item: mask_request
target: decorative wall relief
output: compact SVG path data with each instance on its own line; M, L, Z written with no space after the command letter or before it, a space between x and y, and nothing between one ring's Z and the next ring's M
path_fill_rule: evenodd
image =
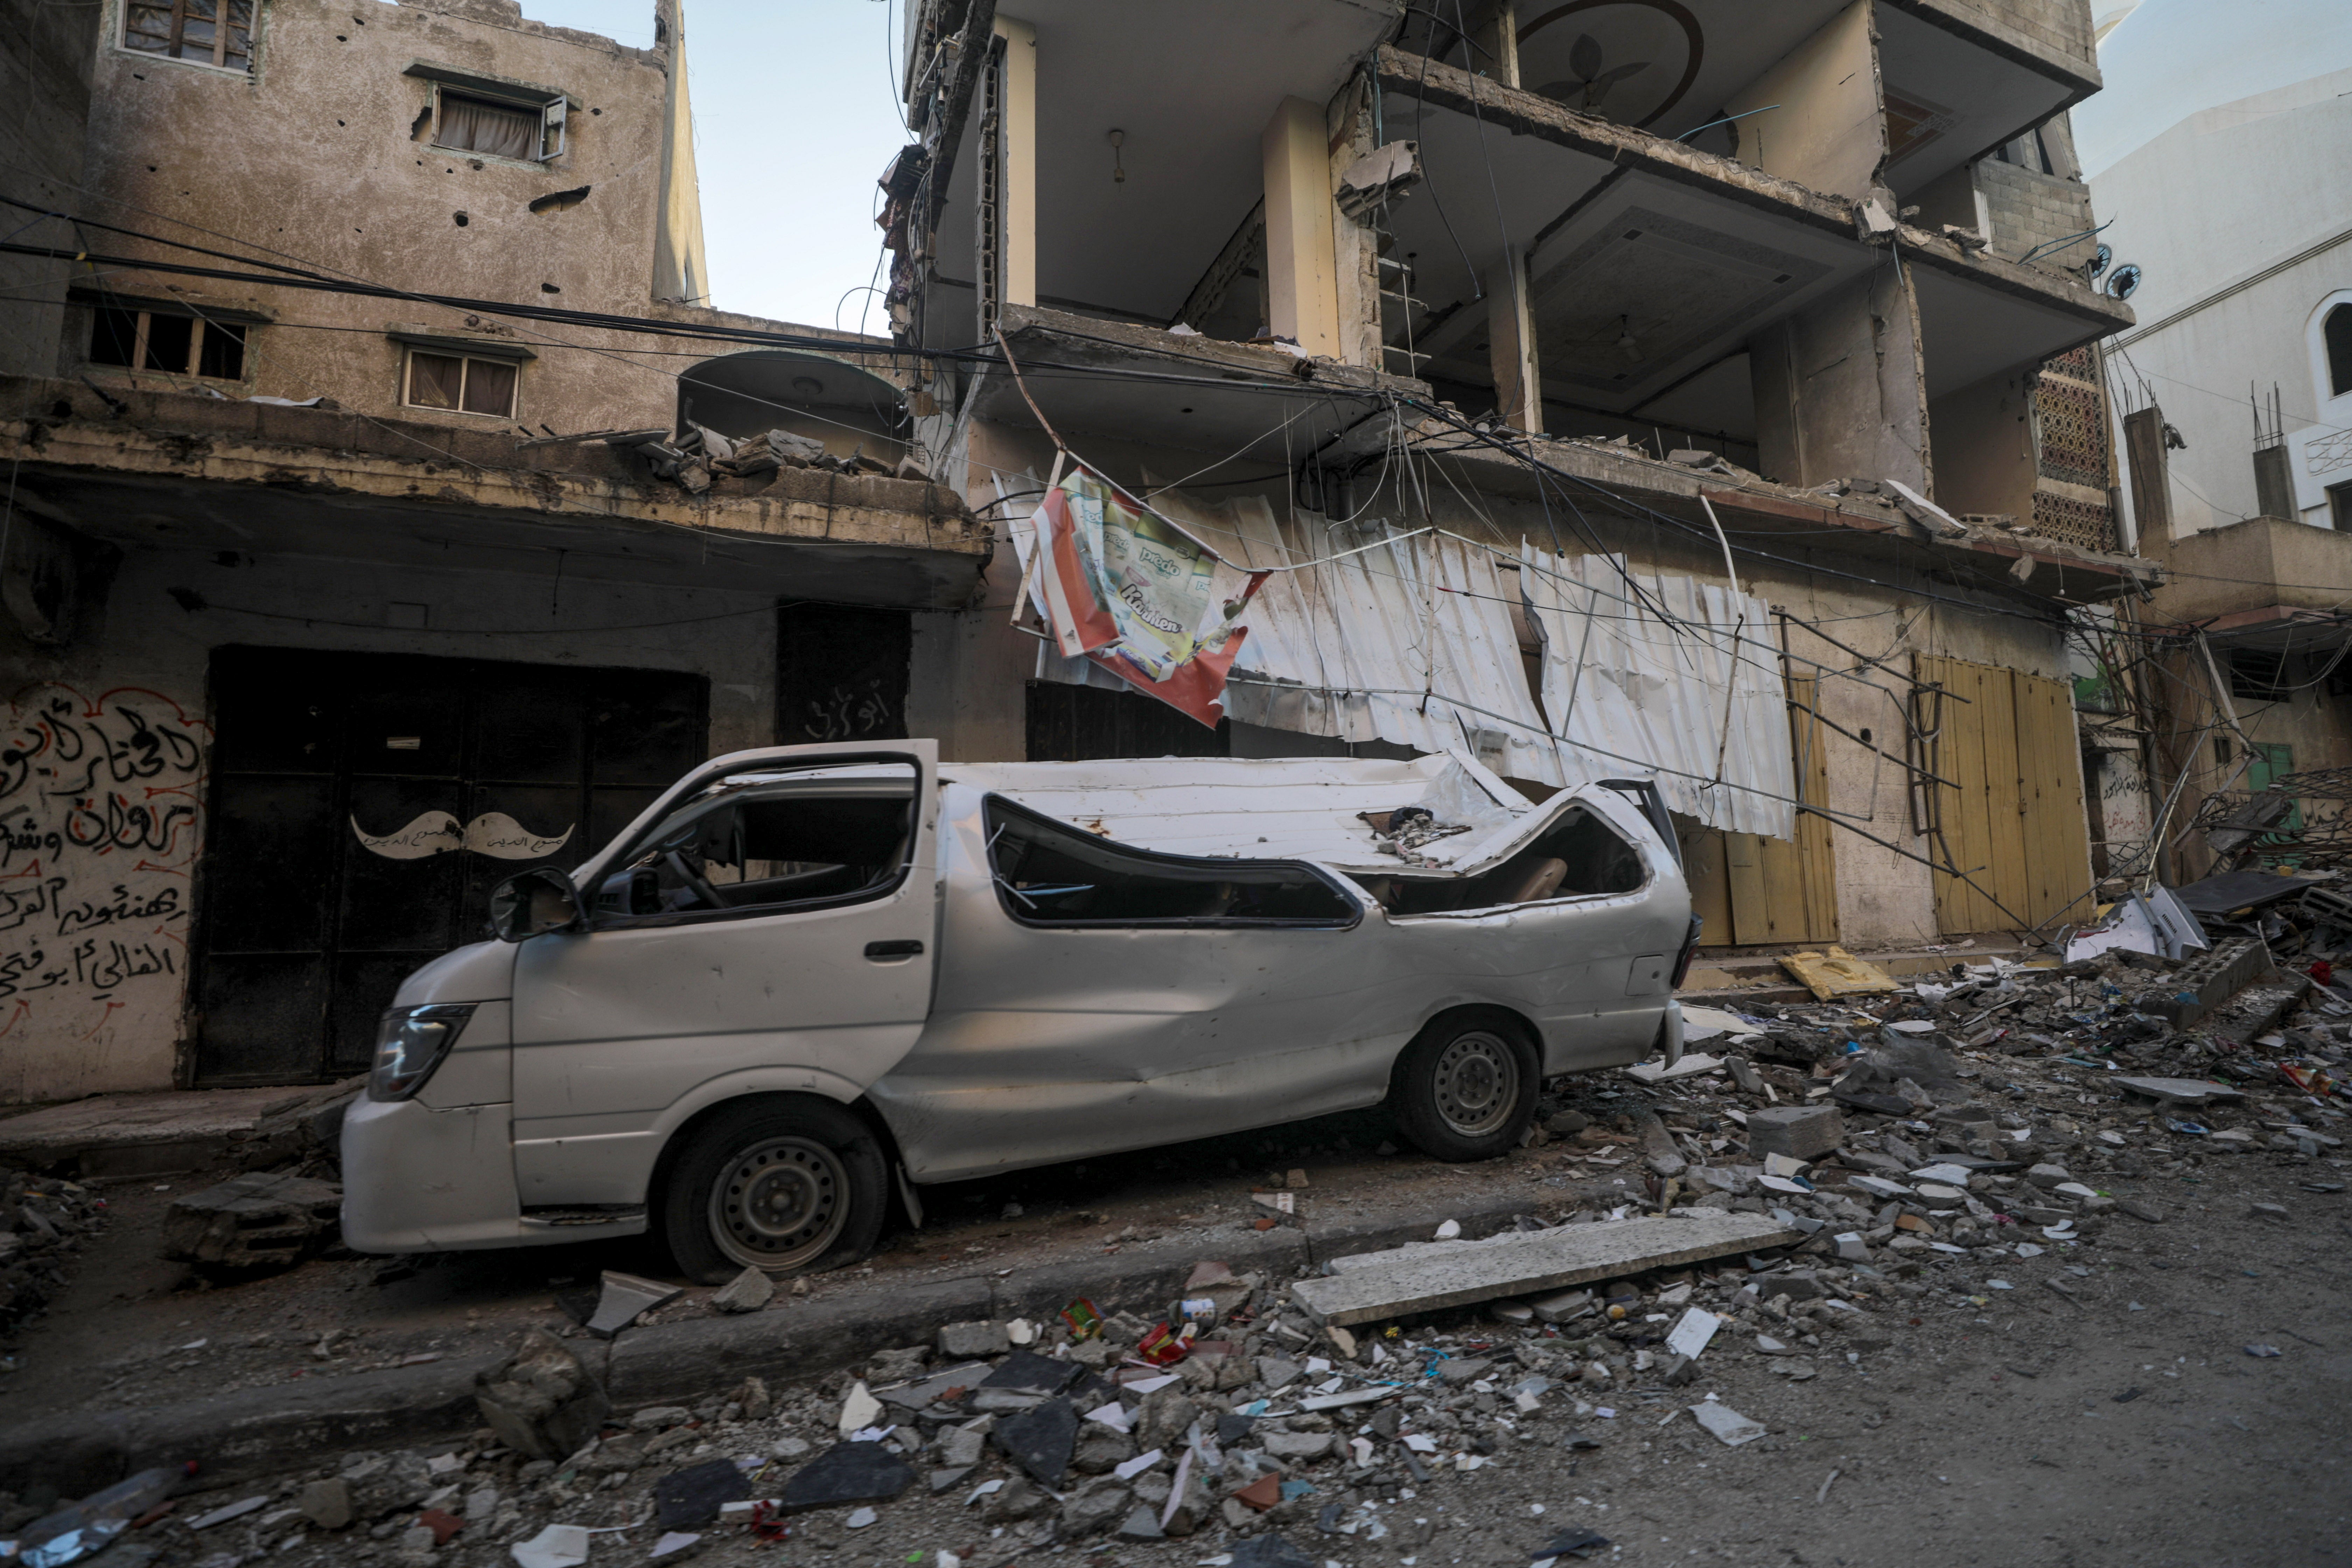
M482 813L461 828L456 815L444 811L421 813L405 826L383 837L370 834L354 817L350 820L354 834L364 848L390 859L414 859L462 849L501 859L530 860L542 858L562 848L576 829L576 823L552 837L535 835L505 812Z

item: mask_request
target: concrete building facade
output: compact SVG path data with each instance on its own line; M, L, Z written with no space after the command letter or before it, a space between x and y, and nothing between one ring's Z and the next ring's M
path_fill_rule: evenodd
M2151 658L2141 680L2155 745L2152 793L2172 801L2161 847L2166 873L2186 879L2246 857L2326 865L2340 858L2345 788L2329 772L2352 766L2352 682L2342 674L2348 633L2342 607L2352 592L2352 237L2342 198L2352 190L2352 71L2337 70L2195 112L2126 153L2091 181L2116 262L2137 269L2139 324L2109 344L2105 364L2118 445L2127 459L2126 515L2145 554L2166 566L2168 582L2141 616ZM2262 837L2225 831L2219 853L2208 834L2264 795L2279 795L2277 832ZM2143 31L2169 25L2163 14L2132 20Z
M783 740L905 733L949 706L937 682L915 683L916 623L966 603L992 543L957 496L899 467L903 358L887 344L710 310L677 12L663 5L651 50L531 21L508 0L208 6L26 6L7 48L38 92L19 118L10 280L0 432L13 481L0 547L5 765L0 769L0 1102L130 1089L315 1080L363 1068L393 985L421 961L479 934L488 887L523 865L575 863L688 766L713 753ZM790 460L726 462L727 441L774 430Z
M204 26L184 3L114 4L43 78L42 185L8 257L37 298L0 369L0 430L17 479L1 568L11 728L1 821L0 1099L335 1076L363 1064L374 1013L405 969L476 933L488 887L522 864L572 864L691 761L764 741L936 735L946 759L1461 753L1528 795L1555 789L1586 677L1676 721L1684 851L1720 957L1840 942L1863 951L2049 931L2080 915L2094 882L2070 705L2069 613L2147 587L2104 505L2104 418L2069 437L2051 410L2098 381L2083 347L2133 319L2041 236L2074 218L2004 195L2016 148L2047 147L2098 79L2079 0L1869 0L1469 7L1456 29L1392 0L1241 0L1126 7L941 0L909 7L903 86L915 141L884 175L893 336L868 340L727 314L707 303L678 16L666 6L649 51L530 22L508 0L281 1ZM1213 728L1042 644L1022 564L1040 493L1075 460L1276 574ZM1636 637L1617 666L1573 651L1576 626ZM1761 679L1769 721L1731 723L1732 697ZM1583 765L1643 770L1607 735ZM1682 674L1643 676L1643 636Z
M914 147L887 174L898 341L929 353L924 458L1015 532L1061 455L1087 462L1139 496L1276 518L1285 565L1431 528L1506 556L1599 557L1768 600L1800 752L1821 768L1790 840L1684 826L1713 943L1899 946L2082 918L2091 884L2071 709L2063 605L2133 592L2146 571L2117 548L2094 342L2132 320L2074 264L2088 203L2070 161L2011 179L2021 147L2064 146L2065 110L2099 86L2084 5L1475 5L1455 27L1404 7L1322 3L1129 9L936 0L910 8L904 64ZM993 562L970 656L1021 700L1030 756L1108 755L1138 740L1238 755L1363 753L1429 735L1364 690L1229 691L1223 731L1191 731L1099 671L1039 650L1010 553ZM1458 742L1520 757L1457 703ZM993 738L965 737L1003 755L1017 714L992 704ZM1396 543L1391 578L1413 579L1419 558ZM2027 862L2065 869L2032 890Z

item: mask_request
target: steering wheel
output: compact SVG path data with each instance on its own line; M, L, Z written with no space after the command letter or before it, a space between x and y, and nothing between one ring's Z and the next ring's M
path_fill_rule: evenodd
M680 853L672 849L662 856L664 865L708 908L715 910L726 907L711 885L685 860Z

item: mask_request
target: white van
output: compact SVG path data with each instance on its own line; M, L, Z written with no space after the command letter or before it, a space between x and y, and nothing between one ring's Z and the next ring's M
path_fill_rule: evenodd
M918 1186L1265 1126L1388 1101L1408 1139L1442 1160L1488 1159L1520 1140L1543 1077L1623 1064L1681 1043L1673 990L1698 934L1663 802L1647 782L1594 782L1534 804L1465 754L1405 762L1186 760L941 766L930 740L760 750L717 758L680 782L572 876L535 868L509 880L493 900L498 939L454 951L412 975L383 1020L373 1076L343 1126L344 1237L362 1252L392 1253L563 1242L658 1230L684 1274L717 1283L752 1265L781 1274L836 1267L872 1248L895 1195L919 1217Z

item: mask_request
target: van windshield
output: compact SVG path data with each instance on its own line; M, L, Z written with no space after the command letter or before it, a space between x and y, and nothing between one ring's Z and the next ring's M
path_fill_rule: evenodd
M758 910L877 895L896 885L904 872L910 840L917 781L911 765L886 765L782 772L769 769L727 775L677 803L620 858L600 884L596 902L600 918Z

